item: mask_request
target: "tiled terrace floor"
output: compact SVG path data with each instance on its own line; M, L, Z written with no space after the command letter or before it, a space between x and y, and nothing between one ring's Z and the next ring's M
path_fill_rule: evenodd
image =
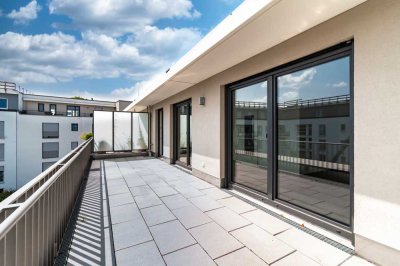
M367 262L347 253L312 236L268 214L212 185L157 159L117 159L104 161L113 242L117 265L264 265L371 265ZM105 221L109 218L105 212Z

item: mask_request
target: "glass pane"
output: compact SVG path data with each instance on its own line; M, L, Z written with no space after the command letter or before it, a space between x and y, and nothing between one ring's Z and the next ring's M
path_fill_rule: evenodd
M44 138L58 138L59 136L59 124L57 123L43 123L42 126L42 131L43 129L42 136Z
M188 121L189 108L188 103L187 103L177 106L178 122L178 160L184 163L184 164L188 164L188 163L187 159L189 150L188 149L188 142L187 144L188 139L187 136L189 128L187 123Z
M160 156L163 155L163 110L158 110L158 135L158 151Z
M349 57L345 57L307 69L278 77L278 193L278 197L293 204L337 221L347 225L350 223L350 140L351 136L350 103L350 64Z
M128 151L132 150L131 139L131 113L125 112L115 112L114 115L114 150L117 151Z
M7 109L8 105L8 100L3 98L0 98L0 109Z
M132 113L132 128L133 146L133 150L147 150L148 148L148 113Z
M42 158L57 158L59 155L59 143L57 142L47 142L42 144Z
M94 116L93 120L94 126L94 150L97 152L104 152L113 150L112 144L113 140L113 131L112 127L113 119L113 113L104 111L94 111Z
M265 81L239 89L234 91L233 124L233 181L240 184L267 194L267 91L268 83Z

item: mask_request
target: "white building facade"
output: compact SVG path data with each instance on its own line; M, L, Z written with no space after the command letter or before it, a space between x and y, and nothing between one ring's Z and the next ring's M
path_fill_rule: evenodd
M117 103L113 102L77 99L49 96L26 94L21 93L14 89L7 88L4 82L0 84L0 190L15 190L21 187L84 141L80 138L81 134L92 132L93 114L94 110L115 111ZM127 104L120 100L117 105L123 107Z

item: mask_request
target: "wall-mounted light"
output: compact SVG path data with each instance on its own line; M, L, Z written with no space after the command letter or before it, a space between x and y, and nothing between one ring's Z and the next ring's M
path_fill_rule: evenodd
M205 106L205 98L206 97L202 96L200 97L199 98L199 105L201 106Z

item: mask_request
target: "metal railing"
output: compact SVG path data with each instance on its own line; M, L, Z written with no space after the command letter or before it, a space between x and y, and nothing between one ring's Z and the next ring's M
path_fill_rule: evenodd
M19 112L21 113L20 114L32 115L36 115L53 116L58 116L77 117L93 117L93 113L80 113L80 115L79 116L75 115L74 116L69 113L65 112L61 112L57 111L54 113L53 113L50 111L38 112L40 111L34 110L23 110Z
M0 204L0 265L48 265L52 264L59 248L77 197L82 182L89 168L93 140L89 139L61 159L27 184L18 190Z
M342 103L346 103L350 101L350 95L340 95L338 96L327 97L312 99L307 100L297 99L299 100L286 101L283 103L279 103L278 106L280 108L302 107L309 107L325 105L338 104Z
M0 89L9 90L16 90L16 84L12 82L2 81L0 81Z

